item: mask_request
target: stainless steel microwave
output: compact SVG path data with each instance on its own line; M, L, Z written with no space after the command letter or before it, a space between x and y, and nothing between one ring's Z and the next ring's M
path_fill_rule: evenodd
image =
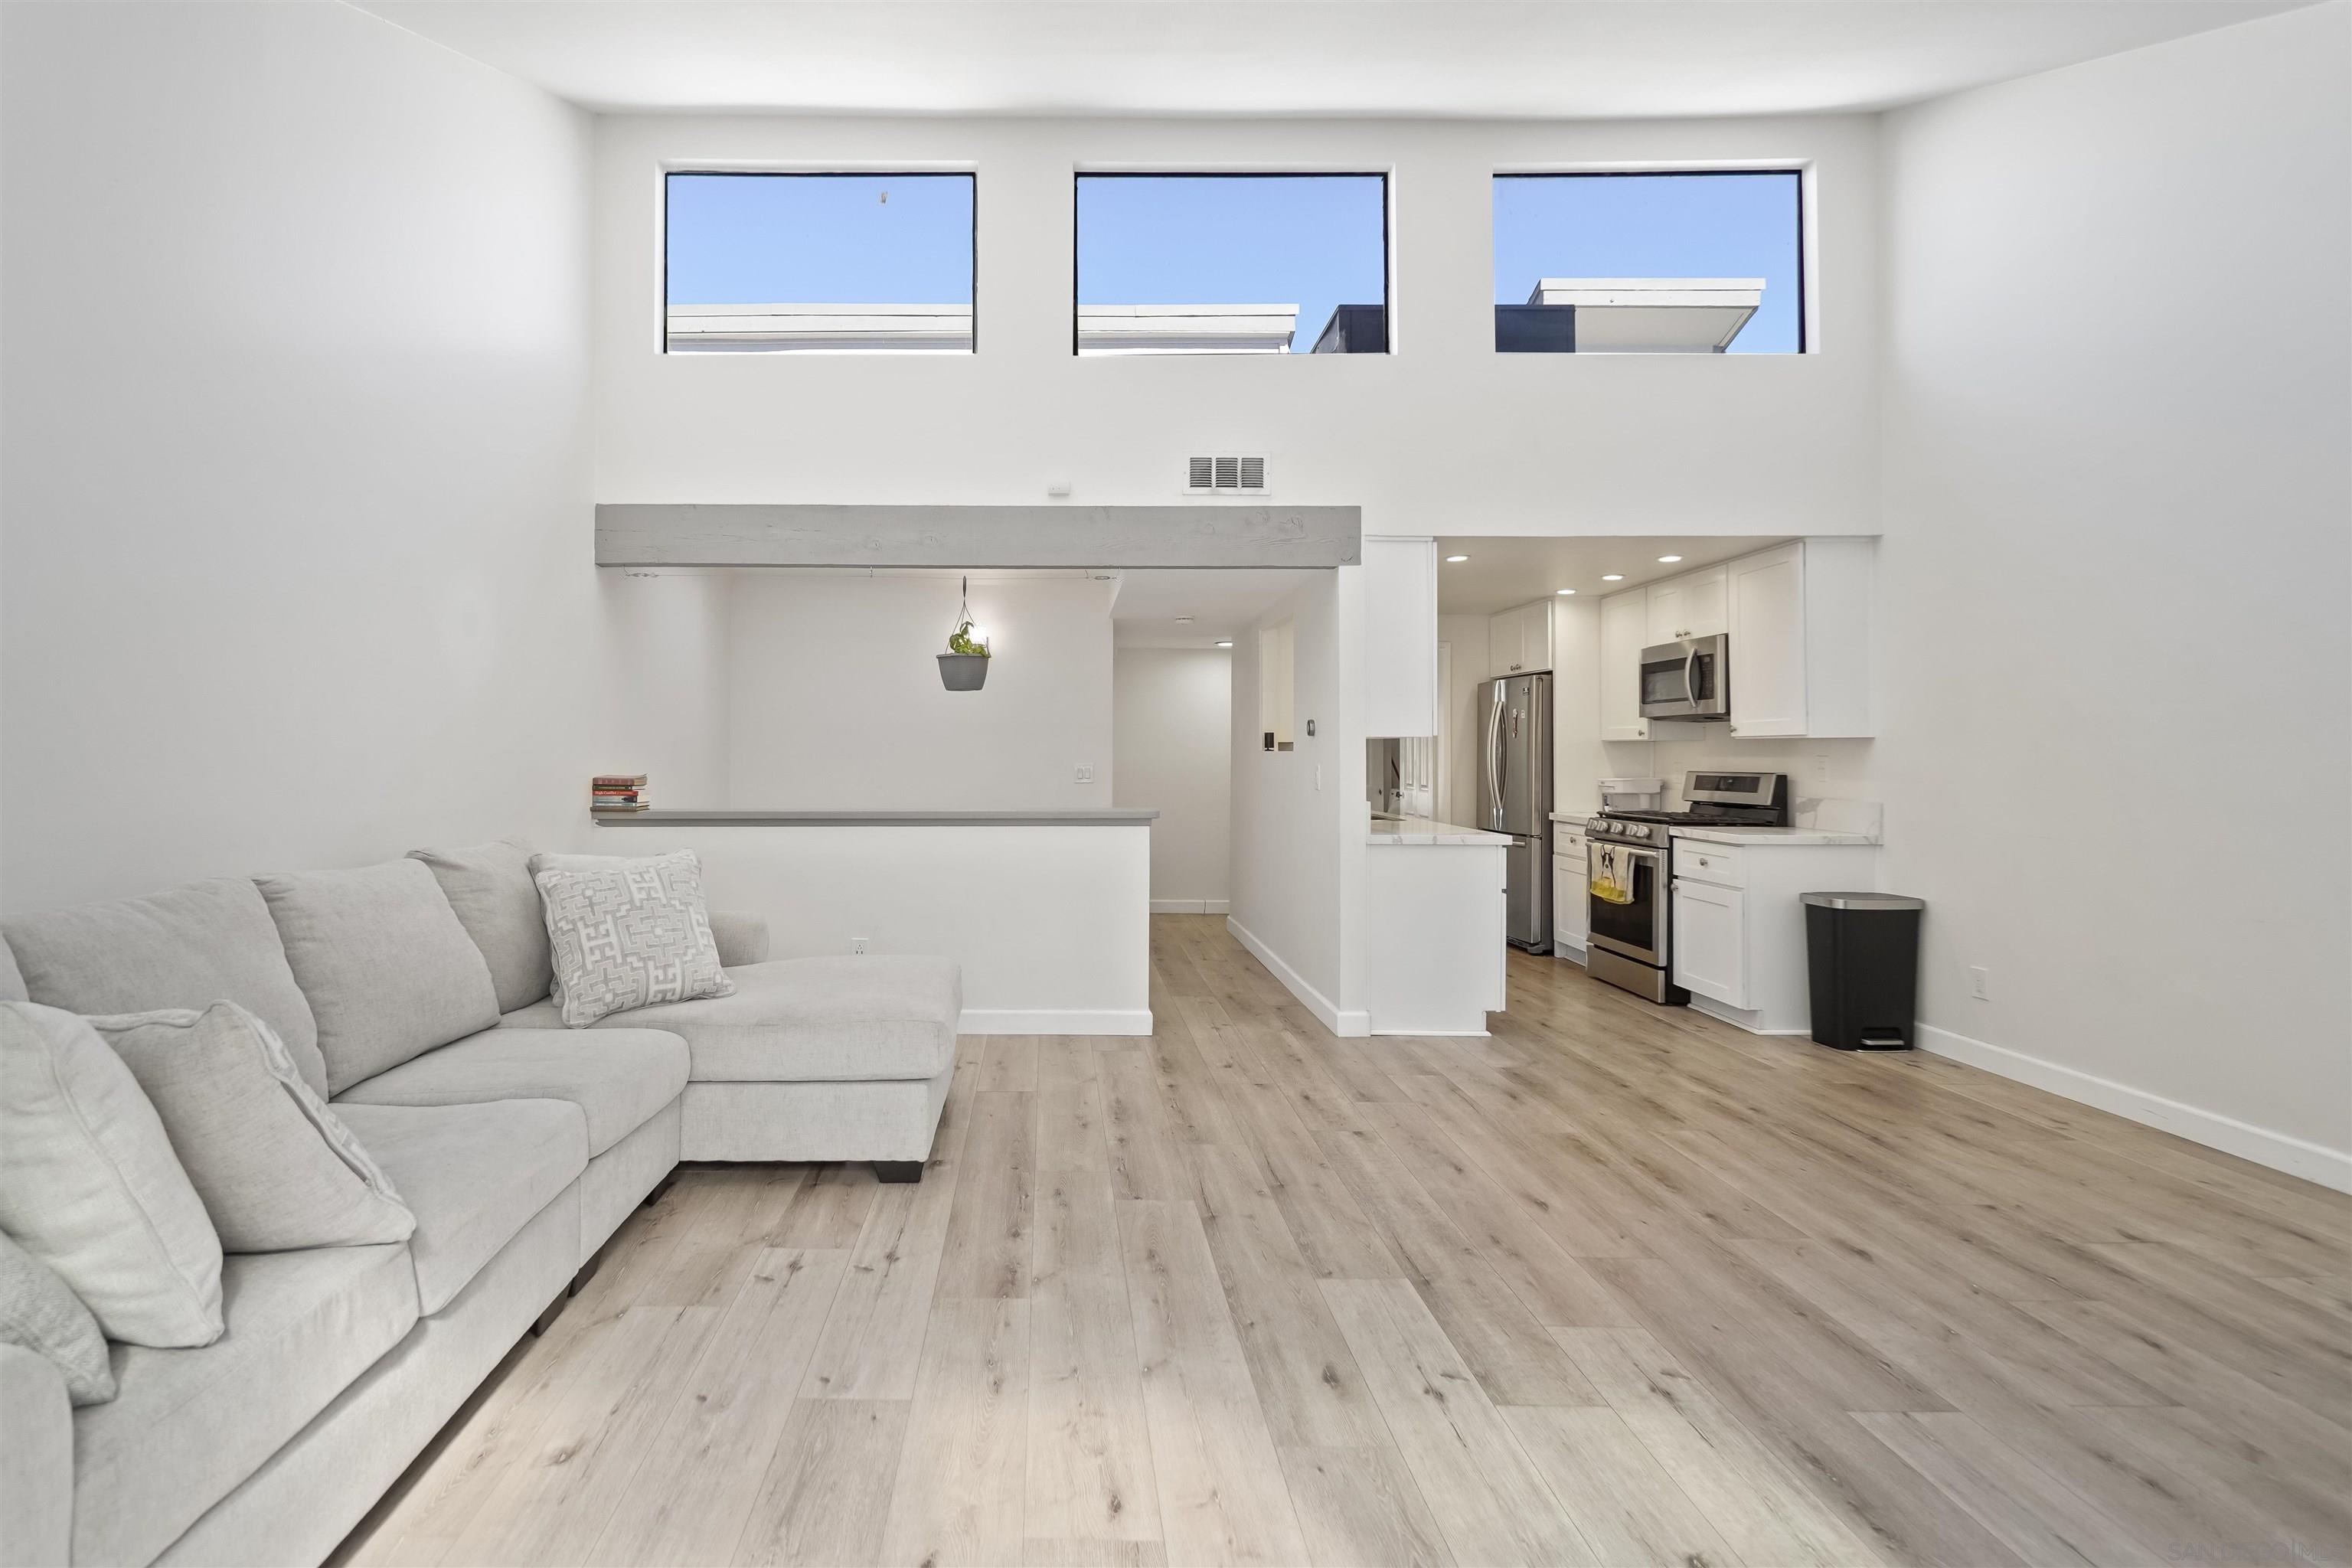
M1720 634L1644 647L1640 659L1640 710L1644 719L1709 720L1729 718L1727 637Z

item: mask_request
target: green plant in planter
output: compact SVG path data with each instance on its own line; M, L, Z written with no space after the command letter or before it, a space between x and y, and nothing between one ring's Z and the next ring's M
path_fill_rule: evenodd
M952 654L986 658L990 657L990 648L985 645L977 641L971 636L973 626L971 619L966 616L950 635L947 642L948 651Z

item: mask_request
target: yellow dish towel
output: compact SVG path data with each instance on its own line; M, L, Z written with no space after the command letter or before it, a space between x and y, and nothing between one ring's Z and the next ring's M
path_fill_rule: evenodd
M1593 873L1589 885L1592 896L1603 901L1620 905L1629 904L1634 900L1633 857L1613 846L1592 847Z

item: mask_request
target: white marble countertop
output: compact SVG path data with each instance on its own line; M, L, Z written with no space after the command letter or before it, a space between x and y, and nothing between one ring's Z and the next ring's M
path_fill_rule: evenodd
M1392 818L1374 817L1369 823L1367 843L1375 846L1399 846L1510 844L1509 836L1440 822L1429 817L1408 816Z
M1881 842L1875 835L1801 827L1727 826L1677 826L1669 829L1673 838L1736 845L1762 844L1787 846L1873 846Z

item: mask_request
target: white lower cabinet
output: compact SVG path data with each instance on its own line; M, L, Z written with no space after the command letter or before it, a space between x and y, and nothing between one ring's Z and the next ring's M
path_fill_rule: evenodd
M1672 898L1673 980L1689 990L1741 1009L1748 1007L1746 894L1740 889L1675 879Z
M1556 856L1553 862L1555 884L1554 916L1554 950L1566 950L1580 957L1589 942L1588 868L1580 852L1574 858Z
M1677 833L1673 841L1674 879L1670 902L1671 978L1692 994L1693 1007L1756 1033L1809 1034L1810 995L1802 893L1812 890L1866 889L1876 886L1876 847L1790 843L1768 837L1744 837L1736 843L1687 839Z

